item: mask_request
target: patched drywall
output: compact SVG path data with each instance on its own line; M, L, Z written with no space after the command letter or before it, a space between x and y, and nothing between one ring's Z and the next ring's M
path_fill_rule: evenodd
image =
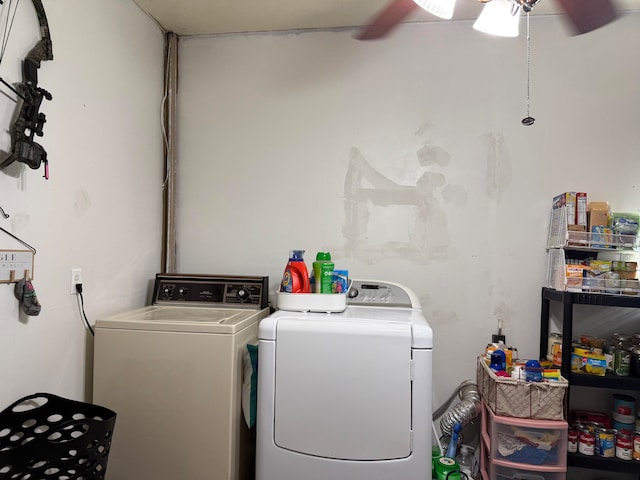
M588 35L569 37L559 17L532 17L531 112L537 122L528 128L521 124L527 91L525 35L512 39L488 37L473 30L470 22L407 24L382 41L360 42L347 30L183 38L180 44L180 88L178 98L178 266L181 271L270 275L272 294L277 289L290 249L304 249L309 266L316 252L330 250L338 268L347 268L353 277L388 280L407 285L417 294L434 329L434 403L444 400L461 380L475 377L475 360L502 321L507 339L526 357L537 357L541 289L546 271L546 227L552 196L567 190L586 190L595 201L605 199L620 209L639 209L634 180L640 177L638 119L640 72L637 49L620 49L621 38L628 45L640 43L640 14L630 14Z

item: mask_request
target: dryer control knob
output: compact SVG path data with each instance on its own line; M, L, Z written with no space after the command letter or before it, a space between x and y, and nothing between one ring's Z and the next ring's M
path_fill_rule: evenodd
M240 289L239 287L237 294L237 298L243 302L246 302L250 297L250 291L245 288L241 287Z
M349 298L354 298L358 296L359 292L357 288L353 287L349 290L348 295Z
M172 297L174 289L173 290L173 286L166 286L162 289L161 296L166 299L170 299Z

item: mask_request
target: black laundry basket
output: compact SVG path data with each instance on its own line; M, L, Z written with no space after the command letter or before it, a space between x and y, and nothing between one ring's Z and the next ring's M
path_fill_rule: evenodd
M0 413L0 480L100 480L104 479L116 417L116 413L105 407L67 399L47 393L37 393L25 397L15 402Z

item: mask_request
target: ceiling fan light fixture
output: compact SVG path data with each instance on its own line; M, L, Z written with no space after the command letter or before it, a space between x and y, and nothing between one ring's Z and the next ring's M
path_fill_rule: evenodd
M473 25L473 29L492 35L506 37L517 37L519 34L519 26L521 14L521 6L516 4L509 0L493 0L485 4L480 15Z
M456 0L413 0L416 4L430 13L441 18L446 19L452 19Z

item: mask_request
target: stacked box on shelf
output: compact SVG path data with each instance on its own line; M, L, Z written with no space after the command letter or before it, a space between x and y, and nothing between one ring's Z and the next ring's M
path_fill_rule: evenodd
M508 377L499 377L489 369L484 356L479 356L477 362L477 383L483 400L494 414L504 416L543 420L564 420L566 416L566 394L568 386L568 381L561 377L558 381L538 382L528 382Z

